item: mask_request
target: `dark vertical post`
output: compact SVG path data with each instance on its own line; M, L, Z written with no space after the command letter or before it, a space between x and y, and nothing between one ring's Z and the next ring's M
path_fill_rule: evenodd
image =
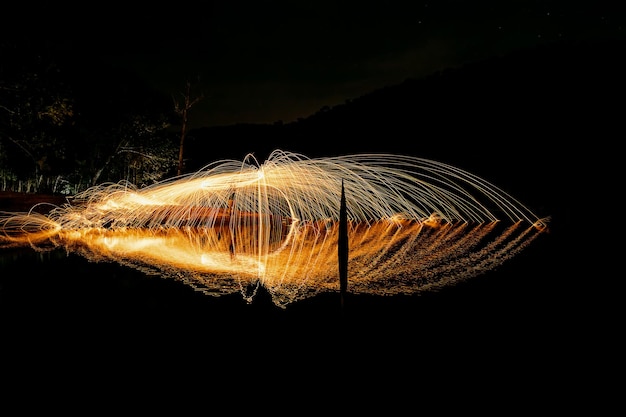
M230 239L229 248L231 259L235 257L236 249L236 242L237 224L233 223L237 220L234 215L236 192L234 188L229 198L228 202L227 213L228 215Z
M343 180L342 179L341 198L339 220L338 243L338 257L339 273L340 287L341 307L344 308L344 300L347 292L348 280L348 258L349 250L347 216L347 211L345 193Z

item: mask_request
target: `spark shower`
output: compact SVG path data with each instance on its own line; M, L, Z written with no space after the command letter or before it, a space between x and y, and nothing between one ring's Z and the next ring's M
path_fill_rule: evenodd
M242 161L224 160L213 162L197 172L173 178L142 188L124 182L95 186L42 214L34 212L0 212L0 248L29 246L36 250L49 250L60 247L96 262L114 262L165 278L179 280L208 295L218 296L238 292L250 303L261 285L271 294L273 302L281 307L323 292L340 292L338 254L340 204L343 186L348 227L348 292L379 295L408 294L435 290L477 276L495 268L516 255L547 229L548 217L540 218L520 202L494 185L466 171L444 163L415 157L389 154L359 154L335 157L309 158L300 154L275 150L262 165L249 153Z

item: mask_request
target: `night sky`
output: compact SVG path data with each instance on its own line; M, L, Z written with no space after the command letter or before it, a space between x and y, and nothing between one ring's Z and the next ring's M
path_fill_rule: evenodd
M63 10L56 4L39 7L36 12L15 11L12 16L25 21L20 36L33 31L36 39L79 54L93 54L110 64L135 72L152 86L169 95L180 96L188 79L192 82L197 95L204 94L204 99L194 107L191 116L192 127L253 123L289 122L309 116L324 106L332 107L386 86L398 84L407 79L423 77L438 71L525 48L566 40L626 39L626 15L617 2L577 1L495 1L491 0L471 1L450 0L426 2L404 1L280 1L257 2L203 2L201 6L164 5L142 10L130 10L112 5L87 11Z

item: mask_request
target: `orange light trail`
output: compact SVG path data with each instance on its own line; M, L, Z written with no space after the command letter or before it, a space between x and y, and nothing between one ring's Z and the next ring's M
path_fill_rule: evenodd
M46 215L31 213L0 213L0 247L29 245L35 248L64 247L95 261L112 261L150 273L182 281L207 294L216 296L238 292L251 303L260 285L268 290L275 304L282 307L319 293L339 291L337 256L339 207L342 180L345 189L350 247L348 270L350 293L409 294L437 289L485 273L513 257L547 229L548 218L540 218L519 202L492 184L464 170L439 162L408 156L385 154L364 154L312 159L299 154L276 150L262 165L250 154L241 161L227 160L217 161L194 173L174 178L139 189L128 183L106 184L94 187L72 198L72 202L55 208Z

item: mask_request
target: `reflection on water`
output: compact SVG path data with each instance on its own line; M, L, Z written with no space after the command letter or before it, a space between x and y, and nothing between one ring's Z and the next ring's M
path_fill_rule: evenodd
M446 287L430 287L431 291L394 295L385 289L395 285L410 286L412 279L389 273L386 280L365 280L362 276L350 282L347 309L341 312L337 292L319 292L314 296L305 297L282 308L275 305L270 292L260 285L252 302L245 300L238 292L209 297L186 282L175 279L162 279L163 275L102 258L95 261L61 247L40 252L28 248L0 249L0 307L4 326L15 326L17 334L36 332L53 339L61 337L75 339L86 333L95 337L136 338L147 332L153 337L184 331L189 334L206 335L238 334L242 338L280 331L286 335L301 334L321 335L340 325L337 318L348 317L353 331L364 337L389 332L407 334L445 333L449 337L477 331L493 331L498 335L507 332L530 331L534 334L550 324L550 315L545 310L552 308L567 288L558 286L559 277L554 268L538 267L534 265L552 257L554 251L544 245L550 240L540 239L526 253L479 277ZM437 265L437 249L433 246L429 261L433 278L439 270L452 271L465 268L474 259L441 258ZM380 289L362 293L360 288L376 288Z
M140 330L144 327L158 328L189 323L221 321L228 322L223 315L234 314L253 314L253 310L243 308L250 307L256 310L267 307L260 304L249 306L240 296L208 297L179 281L170 280L110 261L103 260L95 262L60 247L43 251L35 251L30 248L16 248L0 250L0 308L5 326L15 325L19 332L35 329L47 333L63 329L90 332L94 329L102 330L103 325L112 331L121 330Z
M206 295L219 296L239 293L250 303L261 287L270 294L275 305L282 306L323 293L339 291L337 260L338 227L333 223L327 223L322 227L298 224L291 227L284 245L264 254L230 249L230 245L214 242L216 231L165 229L158 232L143 230L85 230L59 233L52 238L37 242L39 246L5 249L2 258L3 263L29 256L41 261L61 260L79 255L89 262L104 265L112 263L136 270L145 275L162 277L181 282ZM409 294L437 290L483 274L498 267L515 256L542 234L542 230L519 223L507 227L498 223L475 225L428 224L404 221L400 223L382 222L366 225L352 225L349 229L350 252L348 268L349 291L354 294L388 295ZM111 271L109 264L105 270Z
M559 342L573 310L566 310L557 315L558 321L549 313L562 294L545 302L537 295L548 292L552 276L534 265L542 253L551 256L544 246L546 235L542 235L523 254L502 265L501 270L431 293L404 295L351 294L342 311L337 293L322 293L290 304L283 309L276 306L262 286L251 304L237 293L208 297L183 282L154 275L102 258L96 262L62 247L39 252L29 248L0 249L0 313L2 320L3 359L31 377L45 373L50 378L68 374L68 367L82 370L77 383L99 382L101 375L109 373L119 381L136 370L150 378L168 369L185 369L196 375L233 377L244 380L255 376L264 381L275 372L284 372L296 357L298 374L334 376L342 369L341 381L358 382L378 368L398 370L399 374L423 375L424 366L443 368L469 363L482 373L486 362L511 372L511 363L524 371L544 372L546 356L551 359L576 344ZM437 257L437 246L430 250L431 262ZM443 259L438 268L446 268Z

